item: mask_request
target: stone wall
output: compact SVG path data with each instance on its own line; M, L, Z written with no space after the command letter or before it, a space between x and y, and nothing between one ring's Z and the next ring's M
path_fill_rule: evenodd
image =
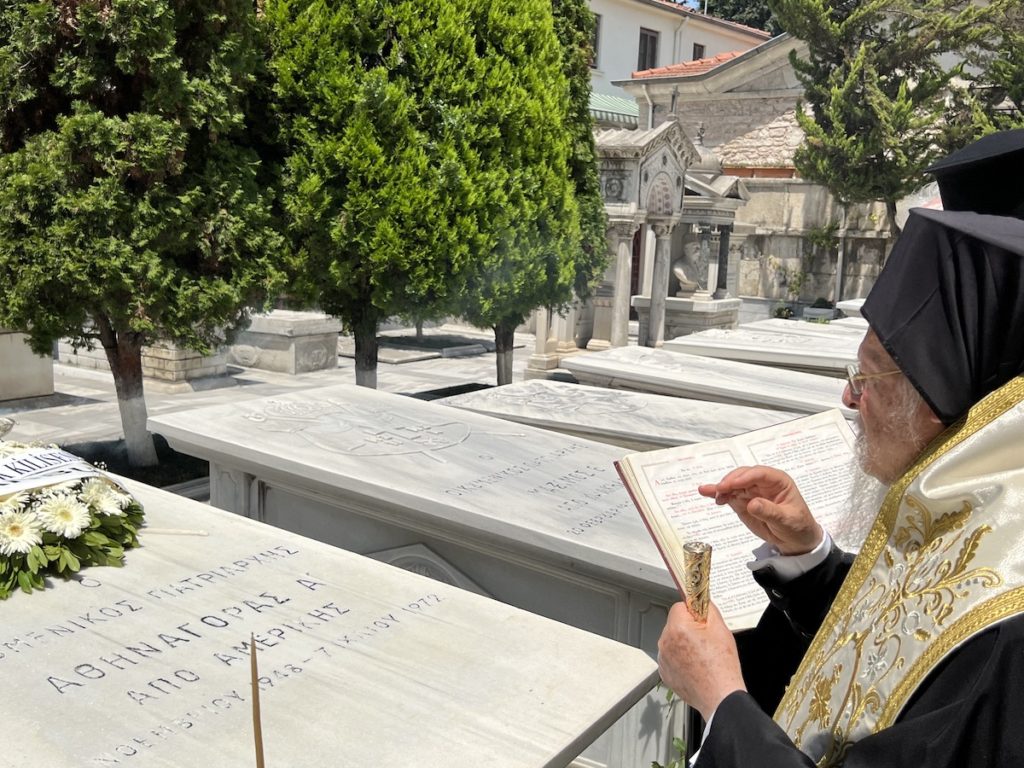
M865 296L878 274L888 249L890 224L882 204L851 205L845 211L823 187L800 180L751 179L746 182L752 198L738 212L730 250L738 270L736 290L740 296L762 297L777 300L811 302L820 297L832 301ZM837 257L841 241L844 248L842 296L835 295Z
M702 123L705 131L704 143L714 150L726 167L792 167L793 154L804 138L802 132L796 123L794 98L790 97L774 98L734 98L684 103L677 107L680 122L689 137L696 136Z
M737 211L736 222L738 230L756 231L761 230L786 234L808 234L832 225L838 230L844 229L850 236L888 239L890 230L888 216L883 203L849 205L846 212L824 187L799 179L752 179L743 180L751 199Z
M738 209L730 244L729 292L733 295L765 298L770 300L811 302L820 297L832 300L866 296L888 251L890 228L884 204L852 205L845 209L822 187L797 178L792 159L804 136L795 118L800 89L788 60L771 58L745 82L729 80L724 91L680 94L674 106L681 128L694 141L703 127L703 143L718 156L727 172L742 175L750 199ZM673 96L669 84L651 81L648 92L654 104L653 122L656 127L672 112ZM835 296L836 264L839 242L824 244L830 233L844 240L842 296ZM639 95L641 128L646 127L650 111Z
M841 296L835 296L837 250L814 249L808 254L805 238L780 235L748 235L738 247L740 254L738 262L738 292L741 297L758 297L771 299L781 302L797 302L810 303L819 298L835 301L866 296L881 269L886 241L875 238L847 238L846 243Z
M52 359L45 356L36 355L26 343L27 337L23 334L0 328L0 401L50 395L54 393L54 385Z
M214 376L227 375L227 359L225 353L221 350L212 355L202 355L194 351L182 349L170 343L161 342L150 346L144 346L142 350L142 361L143 375L147 378L168 382L182 382ZM67 340L61 340L58 345L58 358L61 363L97 370L110 371L105 351L99 345L90 350L83 347L76 351Z

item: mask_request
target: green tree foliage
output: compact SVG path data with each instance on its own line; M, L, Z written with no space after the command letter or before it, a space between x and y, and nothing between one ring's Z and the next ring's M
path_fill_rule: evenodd
M581 264L603 263L604 253L587 255L582 246L575 182L570 178L572 150L580 146L580 134L568 130L569 88L563 72L563 55L553 28L550 3L545 0L528 0L513 5L499 0L471 4L471 18L481 55L480 63L492 87L480 105L479 122L492 128L491 138L478 146L482 163L497 183L486 190L492 202L488 247L477 251L468 278L461 314L476 326L493 328L495 334L499 384L511 379L511 350L515 328L537 307L563 308L572 300L574 287L591 282Z
M1018 0L996 0L991 8L993 17L989 33L980 44L980 50L974 58L972 93L976 95L985 114L991 119L993 127L1000 129L1024 127L1024 5Z
M480 325L494 325L491 317L518 318L541 303L567 300L577 271L573 256L580 248L578 213L568 171L569 143L563 123L567 92L549 4L536 0L513 4L496 0L397 0L385 4L370 0L268 0L266 10L273 37L273 67L289 154L286 162L285 203L298 252L308 267L308 290L326 311L339 317L355 337L357 384L375 385L376 329L381 319L393 315L425 317L447 313L462 315Z
M765 31L773 35L778 35L783 31L773 13L768 0L708 0L707 11L711 16L732 21Z
M574 183L580 218L582 252L577 255L575 293L582 299L587 298L607 265L608 256L606 236L607 226L597 167L592 118L590 114L590 62L593 58L592 39L596 20L585 0L552 0L555 30L561 50L564 74L568 82L569 98L567 103L565 128L571 139L570 177Z
M895 236L899 234L895 221L896 202L926 182L923 169L949 149L944 143L945 129L958 128L961 135L975 131L974 125L951 126L950 122L975 119L972 110L951 112L947 98L951 81L961 72L962 64L946 65L941 58L943 53L968 51L986 35L986 10L958 0L771 0L771 7L784 29L808 44L807 58L791 56L796 72L805 89L804 99L811 113L799 109L796 116L807 137L794 159L802 176L825 186L841 201L849 203L885 201Z
M299 292L314 298L325 311L340 318L355 338L357 383L375 387L379 321L394 314L423 320L451 310L459 293L461 275L473 253L487 244L478 207L483 200L475 177L488 173L473 146L480 134L474 114L483 84L474 70L478 56L463 3L377 2L373 0L269 0L265 7L273 46L271 62L287 150L283 199L299 262L306 266Z
M252 4L238 0L14 0L0 4L0 325L28 330L34 349L48 354L56 338L69 337L77 344L102 343L114 375L129 454L134 464L156 463L156 453L146 430L140 351L143 343L165 338L200 351L219 340L222 330L242 320L248 304L277 288L279 276L272 256L281 250L255 138L248 132L246 115L258 97L259 43Z

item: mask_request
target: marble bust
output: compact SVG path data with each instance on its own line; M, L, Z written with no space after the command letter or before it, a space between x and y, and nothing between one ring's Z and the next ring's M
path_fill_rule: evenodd
M698 267L699 245L693 242L684 244L682 256L672 263L672 272L679 283L679 289L675 295L679 297L688 297L701 288L698 276Z

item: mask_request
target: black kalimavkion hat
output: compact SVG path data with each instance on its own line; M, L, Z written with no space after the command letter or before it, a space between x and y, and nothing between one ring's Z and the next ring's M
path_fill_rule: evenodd
M951 154L925 170L935 176L944 209L1024 218L1024 128L990 134Z
M915 208L877 281L862 307L862 313L890 355L945 425L952 424L977 401L1024 371L1024 219L968 212Z

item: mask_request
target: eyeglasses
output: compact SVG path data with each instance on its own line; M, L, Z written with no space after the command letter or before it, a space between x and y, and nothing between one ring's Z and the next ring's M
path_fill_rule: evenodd
M863 392L863 382L872 379L902 373L899 369L877 373L860 374L859 364L855 363L846 366L848 383L852 395L859 398Z

